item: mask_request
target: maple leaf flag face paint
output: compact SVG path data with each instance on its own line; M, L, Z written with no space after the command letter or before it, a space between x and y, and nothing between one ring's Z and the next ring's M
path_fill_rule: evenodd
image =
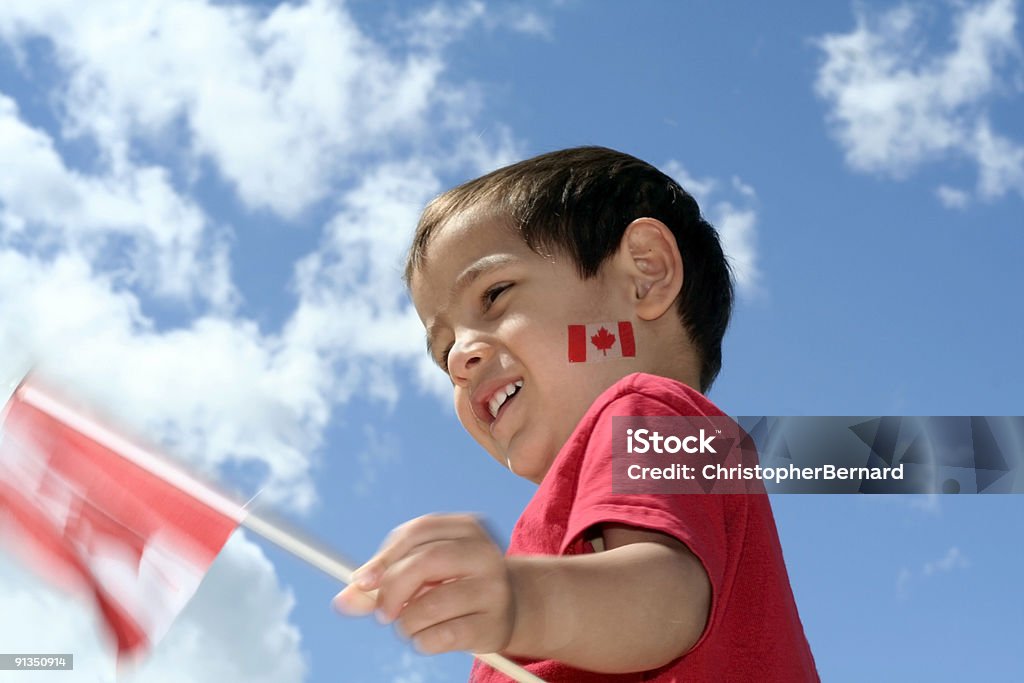
M568 325L568 359L570 363L600 361L628 357L635 357L636 351L632 324L627 321L620 321L616 323L610 322Z

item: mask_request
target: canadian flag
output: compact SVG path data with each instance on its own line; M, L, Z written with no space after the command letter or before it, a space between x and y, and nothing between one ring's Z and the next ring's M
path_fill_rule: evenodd
M92 597L116 641L120 662L135 660L164 634L173 620L195 592L208 567L245 515L239 506L158 457L69 408L40 389L23 382L0 416L0 542L45 576L68 589L81 591Z
M614 323L608 322L568 326L568 362L584 362L636 356L635 343L632 325L627 320Z

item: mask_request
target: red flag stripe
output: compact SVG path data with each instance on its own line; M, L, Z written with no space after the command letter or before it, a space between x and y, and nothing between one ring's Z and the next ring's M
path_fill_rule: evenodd
M68 428L131 462L146 472L155 476L179 490L197 499L218 513L240 523L245 517L245 512L238 504L208 487L156 455L140 447L117 434L68 408L34 386L24 385L17 391L17 397Z
M585 362L587 359L587 334L585 325L568 325L568 358L569 362Z
M632 325L629 321L621 321L618 323L619 341L621 348L622 357L635 357L636 353L635 348L635 342Z

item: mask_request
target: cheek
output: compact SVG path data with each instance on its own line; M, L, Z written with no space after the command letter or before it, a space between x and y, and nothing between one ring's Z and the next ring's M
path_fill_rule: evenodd
M480 430L470 405L469 393L460 387L456 387L454 391L453 401L456 414L458 419L466 431L477 439Z
M567 365L567 353L566 348L568 327L564 315L558 315L535 319L513 318L505 322L505 327L501 331L510 352L521 363L528 366L530 370L539 367L544 367L546 371L560 371L562 365Z

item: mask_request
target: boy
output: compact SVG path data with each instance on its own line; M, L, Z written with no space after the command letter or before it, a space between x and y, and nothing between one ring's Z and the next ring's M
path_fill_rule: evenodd
M427 654L459 649L506 654L545 680L741 680L798 681L818 678L790 588L768 499L763 495L646 495L613 493L611 483L611 419L613 415L724 415L703 396L721 369L721 341L732 309L732 279L715 230L701 218L697 203L671 179L644 162L613 150L591 147L553 152L506 167L449 191L425 208L409 256L405 278L427 334L428 350L453 383L455 407L462 425L499 463L540 486L515 527L505 556L473 516L429 515L397 528L336 600L342 611L358 614L375 609ZM573 329L608 320L621 339L584 358L573 347ZM477 662L471 680L507 680ZM376 604L360 591L378 589Z

